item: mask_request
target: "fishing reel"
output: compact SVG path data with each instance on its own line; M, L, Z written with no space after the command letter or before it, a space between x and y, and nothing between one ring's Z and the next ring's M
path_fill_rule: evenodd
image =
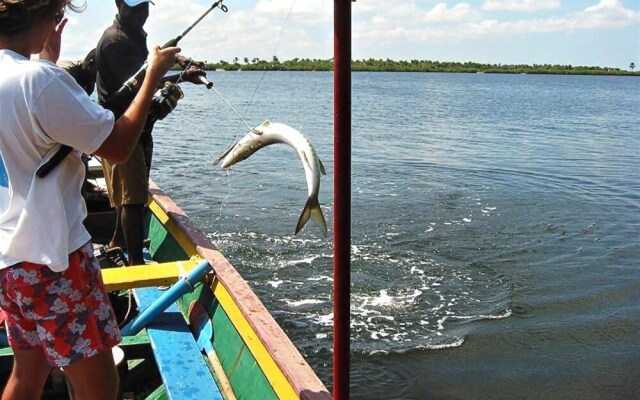
M179 86L173 82L167 81L162 88L158 89L156 93L154 94L151 105L151 115L155 118L161 120L165 118L168 114L174 110L177 105L178 101L184 97L183 92Z

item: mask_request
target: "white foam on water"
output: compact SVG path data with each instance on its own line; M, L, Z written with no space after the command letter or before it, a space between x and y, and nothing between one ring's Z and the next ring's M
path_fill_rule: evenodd
M317 277L312 277L305 279L308 281L324 281L333 282L333 277L327 276L315 276Z
M290 306L293 307L299 307L305 305L320 304L325 303L325 301L316 299L310 299L295 301L288 300L284 299L285 303Z
M431 344L424 346L426 348L432 350L436 350L452 348L461 347L465 341L463 336L459 338L456 338L453 342L447 343L435 344Z
M511 314L486 307L478 302L483 300L484 290L475 290L476 284L485 289L486 277L483 271L459 265L447 265L416 251L400 253L389 247L386 242L405 236L394 229L387 228L368 241L351 245L350 249L354 262L354 272L365 278L371 274L377 274L365 287L354 286L351 299L351 331L354 348L360 348L365 342L376 343L370 348L361 350L368 354L400 353L417 349L442 349L461 346L464 341L460 336L460 326L477 319L505 319ZM333 255L321 239L303 239L292 236L271 236L249 232L231 234L214 234L213 241L250 254L244 268L272 270L263 282L264 290L280 289L282 295L272 297L281 302L281 308L294 319L301 318L318 327L322 333L310 332L314 340L323 343L330 340L331 333L323 333L335 324L330 296L333 279L330 266ZM462 226L472 221L472 215L467 214L467 218L451 219L445 224ZM422 229L432 233L440 223L430 222L422 225ZM269 242L268 246L254 243L257 236L263 242ZM269 250L273 243L283 250ZM314 292L304 291L303 288L313 287ZM364 268L370 265L380 270ZM323 293L319 297L312 293Z
M394 296L390 295L386 289L381 289L378 296L360 296L358 300L360 300L361 304L357 309L365 309L368 307L375 307L380 308L389 307L396 308L408 305L414 303L415 299L423 293L420 289L414 289L411 293L403 294L399 294Z
M374 340L382 339L388 337L389 335L389 334L383 331L378 331L376 332L371 332L370 338Z
M503 313L496 315L485 315L485 314L465 316L458 315L454 315L450 318L458 320L481 320L479 319L495 320L506 319L512 315L512 309L506 309Z
M267 284L273 286L271 287L277 288L282 284L285 282L282 280L276 280L274 281L268 281Z
M279 265L279 268L291 267L292 266L297 266L300 264L306 264L311 265L315 260L319 258L319 257L320 256L317 255L313 256L300 259L294 260L290 260L280 261L278 265Z
M322 315L317 315L317 322L319 325L328 326L333 326L333 321L334 317L333 312L328 313L330 314Z
M372 322L376 319L381 319L389 321L394 321L395 319L394 317L390 316L380 315L376 315L378 316L371 316L367 318L367 323L371 323Z

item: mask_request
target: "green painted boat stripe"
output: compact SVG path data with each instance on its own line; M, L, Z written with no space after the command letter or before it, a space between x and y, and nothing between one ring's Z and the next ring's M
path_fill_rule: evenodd
M147 396L145 400L168 400L167 394L164 385L161 385L153 392Z
M149 343L149 339L147 333L143 330L136 335L134 336L129 336L123 337L120 346L124 346L136 344L144 344Z
M150 213L147 214L151 216L148 225L148 236L151 242L150 248L150 252L153 256L154 260L160 262L166 262L184 259L188 259L190 255L187 255L175 238L168 232L166 228L156 216Z
M214 348L232 386L237 398L257 399L261 399L265 400L278 398L273 388L251 352L245 345L243 340L232 323L224 310L218 306L215 311L213 319L214 333ZM246 382L252 382L248 386Z

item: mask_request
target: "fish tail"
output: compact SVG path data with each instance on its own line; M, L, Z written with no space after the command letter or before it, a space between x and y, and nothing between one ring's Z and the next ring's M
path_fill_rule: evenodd
M309 198L306 203L304 208L300 216L296 227L295 234L297 234L305 225L311 217L316 221L322 230L325 237L327 236L327 229L325 220L320 206L317 197L313 198Z

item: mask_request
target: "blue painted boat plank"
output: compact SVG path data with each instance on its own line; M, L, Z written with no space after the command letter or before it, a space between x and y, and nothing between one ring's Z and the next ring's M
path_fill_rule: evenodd
M223 399L197 344L176 304L172 304L168 309L154 320L147 328L147 332L169 400L213 399ZM145 309L164 293L156 288L142 288L133 290L140 309Z

